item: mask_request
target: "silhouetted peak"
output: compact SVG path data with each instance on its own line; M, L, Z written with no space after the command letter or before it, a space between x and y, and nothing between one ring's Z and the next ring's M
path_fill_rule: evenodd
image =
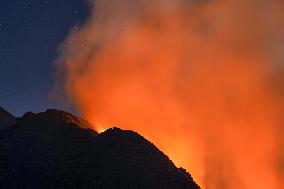
M100 134L101 135L121 135L126 134L127 131L130 135L130 133L134 134L136 132L131 131L123 130L117 127L112 127L114 128L110 128Z
M108 129L104 132L123 132L123 130L117 127L113 127Z
M37 113L29 112L25 113L22 118L23 121L28 123L33 122L42 123L50 125L62 125L60 126L69 125L75 125L79 127L87 129L88 128L93 128L93 126L87 121L82 118L75 116L70 113L63 111L55 109L49 109L44 112Z
M70 124L74 124L82 128L92 128L93 126L87 121L82 118L75 116L70 113L67 112L54 109L49 109L45 111L47 112L42 113L38 114L41 116L46 116L48 119L57 121L61 123Z
M167 164L168 165L174 167L174 165L172 161L152 143L139 134L133 131L129 130L123 130L119 128L115 127L109 129L102 133L100 133L97 139L98 143L102 146L108 146L112 148L116 148L119 152L120 155L125 154L137 156L137 154L140 154L143 159L145 154L146 156L144 157L154 157L158 159L163 159Z
M112 127L114 128L110 128L100 134L100 135L111 136L119 136L117 137L126 136L131 136L143 138L142 136L135 132L131 130L124 130L117 127Z
M119 128L115 127L111 128L110 128L103 132L99 134L99 138L105 138L103 139L109 138L116 141L119 140L120 144L123 144L123 142L130 143L135 143L153 145L154 148L154 146L153 144L144 138L144 137L137 133L131 130L123 130Z
M1 107L0 108L0 130L3 129L5 129L15 124L16 122L16 118L11 114L7 111Z
M117 127L111 128L99 134L92 130L84 128L92 128L92 125L83 119L66 112L54 109L50 109L46 111L39 113L28 112L18 119L13 129L7 129L0 133L0 164L9 165L3 169L4 177L0 174L6 180L15 185L14 189L31 188L29 189L42 188L107 188L111 189L130 188L142 189L143 188L151 188L156 189L160 188L183 189L200 189L185 169L177 168L169 158L153 144L142 136L135 132L130 130L123 130ZM1 109L0 115L10 116L15 119L12 115ZM10 185L0 182L0 188L11 188Z
M153 178L153 182L155 182L160 179L159 183L162 180L167 180L166 178L172 178L176 179L176 183L181 184L178 186L176 185L168 188L178 188L199 189L199 186L195 184L191 176L185 169L181 168L178 169L170 159L152 143L146 139L142 136L135 132L130 130L123 130L119 128L115 127L109 129L104 132L100 133L96 140L96 149L99 154L104 158L99 163L104 167L110 166L116 168L113 170L127 170L128 175L127 173L126 177L129 178L137 179L141 181L146 183L145 178ZM154 183L152 183L148 186L154 186Z
M31 119L36 117L36 114L32 112L26 112L23 116L23 118L27 119Z

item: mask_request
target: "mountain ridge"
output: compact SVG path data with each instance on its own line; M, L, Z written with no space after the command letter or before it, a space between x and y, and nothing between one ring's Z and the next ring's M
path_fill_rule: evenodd
M117 127L108 129L104 132L100 133L88 128L93 128L90 123L83 119L66 112L52 109L45 112L37 113L28 112L20 118L16 118L16 122L12 125L0 131L0 188L27 188L31 189L36 188L104 188L108 189L117 188L141 188L198 189L199 187L193 180L190 174L181 168L177 168L169 158L152 143L134 131L118 129Z
M0 106L0 130L3 129L5 129L15 124L16 122L16 117L15 117L10 113Z

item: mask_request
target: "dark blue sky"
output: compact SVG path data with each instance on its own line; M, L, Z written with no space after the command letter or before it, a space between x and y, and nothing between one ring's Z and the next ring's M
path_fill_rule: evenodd
M88 15L89 9L88 5L85 0L1 0L0 3L0 105L12 113L18 116L22 115L25 111L35 111L33 112L43 111L48 108L58 108L73 111L70 107L52 102L47 98L53 85L53 80L54 64L59 52L58 48L59 44L63 42L69 32L75 25L84 23Z

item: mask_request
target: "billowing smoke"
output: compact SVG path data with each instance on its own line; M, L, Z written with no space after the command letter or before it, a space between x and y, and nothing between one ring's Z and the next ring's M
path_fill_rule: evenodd
M130 0L92 0L93 11L87 23L78 31L71 32L63 47L65 53L58 59L57 86L65 89L65 94L81 115L91 121L99 131L115 125L125 129L133 129L152 141L178 165L187 168L200 185L207 189L275 189L284 188L284 155L282 151L283 143L283 119L283 89L284 45L284 3L280 0Z

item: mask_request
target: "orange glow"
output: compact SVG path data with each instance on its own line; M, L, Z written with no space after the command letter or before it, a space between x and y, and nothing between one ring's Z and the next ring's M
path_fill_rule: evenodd
M95 125L96 126L95 130L99 133L101 133L105 131L106 131L107 127L103 126L101 123L97 122L92 122L94 126Z
M65 44L66 53L59 60L59 70L65 70L66 77L64 83L67 95L82 116L94 124L99 132L115 125L124 129L131 129L141 134L154 143L174 161L176 165L186 167L197 182L205 189L283 189L284 167L279 168L278 163L284 162L280 149L284 143L282 137L280 113L283 109L282 90L275 89L274 84L280 81L275 79L276 69L281 76L283 67L279 62L284 59L284 54L279 53L283 47L284 25L283 2L273 0L269 3L263 0L253 0L201 2L178 0L159 0L152 2L145 0L132 1L128 0L116 0L110 1L98 0L93 15L79 33L71 33Z

